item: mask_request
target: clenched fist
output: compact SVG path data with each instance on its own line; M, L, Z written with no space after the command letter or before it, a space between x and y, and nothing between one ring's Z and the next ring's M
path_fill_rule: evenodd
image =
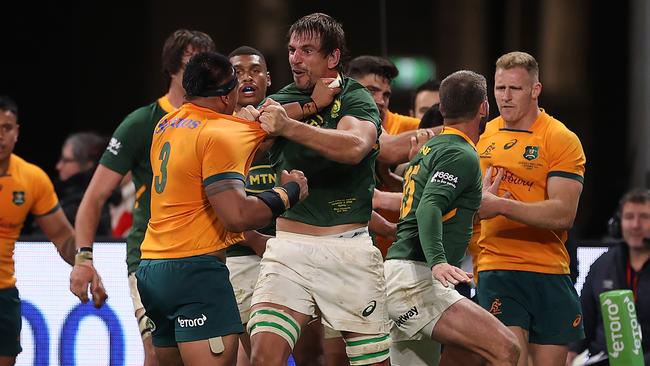
M297 183L300 188L300 195L299 200L302 201L308 196L308 189L307 178L302 171L293 169L290 173L285 170L283 170L281 174L280 181L282 185L292 181Z
M286 113L283 107L276 105L269 105L264 107L260 116L259 115L259 120L261 124L262 129L266 131L269 135L276 136L281 136L290 124L295 121L291 120Z

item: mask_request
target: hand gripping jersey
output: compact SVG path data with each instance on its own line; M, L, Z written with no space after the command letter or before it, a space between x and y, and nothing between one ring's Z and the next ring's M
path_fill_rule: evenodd
M546 187L548 178L556 176L583 181L586 160L579 138L562 123L542 110L539 116L528 131L506 129L504 120L500 117L489 122L477 145L483 173L490 166L501 167L505 170L498 194L503 195L506 191L511 193L511 199L527 202L535 202L548 199ZM478 265L478 271L491 270L515 270L554 274L569 274L569 257L564 244L567 238L567 232L562 230L551 230L533 227L508 219L502 215L491 219L481 221L481 235L478 242L480 250Z
M284 170L298 169L304 172L309 182L309 196L290 210L284 213L282 217L316 226L333 226L343 224L369 222L372 208L372 196L375 185L374 178L374 165L379 149L377 144L360 163L353 165L339 163L329 160L318 153L298 143L282 138L277 138L271 150L271 163L277 176ZM307 117L303 122L321 128L336 129L341 118L347 115L376 124L378 138L381 132L380 127L379 113L373 99L365 88L353 79L342 77L342 90L335 98L334 102L317 114ZM292 83L269 97L282 104L297 102L303 104L310 100L310 93L300 90Z
M153 175L151 201L151 217L141 249L143 259L181 258L209 253L226 247L243 240L243 234L228 232L219 221L204 192L204 186L223 179L239 179L244 181L256 150L266 135L257 122L251 122L215 112L209 109L186 103L176 111L165 116L154 129L150 156Z
M443 262L459 267L472 233L473 216L480 206L482 182L478 158L474 144L464 133L446 125L443 132L426 143L412 160L405 174L402 203L395 243L389 248L387 259L403 259L424 262L430 267Z
M15 242L18 238L28 213L38 216L43 216L51 213L59 208L59 203L51 181L42 169L12 154L9 161L9 166L6 174L0 177L0 289L15 287L16 280L14 276L15 272L13 256Z
M149 159L153 130L161 118L175 109L166 97L161 97L157 101L133 111L122 121L115 131L106 150L100 160L100 164L122 175L132 172L132 180L136 190L136 200L133 210L133 223L127 238L127 255L126 260L129 273L133 273L137 268L140 261L140 246L144 237L150 215L150 192L152 177L151 164Z

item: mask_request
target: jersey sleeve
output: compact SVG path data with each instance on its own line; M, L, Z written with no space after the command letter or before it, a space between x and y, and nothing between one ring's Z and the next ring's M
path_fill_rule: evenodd
M99 163L123 176L135 166L136 166L141 156L148 156L149 152L145 150L149 147L149 143L153 131L150 130L150 108L146 107L142 107L128 115L120 124L114 132L105 151L104 152Z
M586 158L579 138L572 132L566 128L562 128L551 134L547 140L547 147L550 151L549 158L549 170L548 177L558 176L577 180L583 184L585 170Z
M451 205L476 178L476 159L460 150L447 151L431 161L432 165L429 176L416 211L418 226L419 238L427 264L431 267L437 264L447 262L443 244L443 223L447 217L453 217L454 213Z
M38 168L35 169L32 183L33 189L34 201L30 211L34 216L43 216L53 212L59 207L59 202L53 186L52 182L45 172Z
M341 102L341 114L355 117L361 120L368 121L376 125L379 130L381 122L376 104L368 92L365 88L358 88L349 91Z
M215 131L208 127L201 131L197 144L197 153L200 160L203 183L206 186L217 181L225 179L238 179L246 183L245 174L252 161L254 151L259 144L249 141L243 141L239 138Z

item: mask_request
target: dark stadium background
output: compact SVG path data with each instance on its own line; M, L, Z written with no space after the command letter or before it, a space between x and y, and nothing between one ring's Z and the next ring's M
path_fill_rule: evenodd
M316 1L282 0L178 2L174 3L149 0L128 2L16 2L4 5L0 29L2 36L0 59L0 93L12 96L19 103L21 132L15 153L42 167L53 177L62 142L68 134L82 130L93 130L109 135L126 114L162 95L167 90L160 68L160 53L164 38L173 30L181 27L202 30L211 35L223 54L244 43L259 48L267 55L273 78L272 92L290 81L286 52L285 35L288 25L301 16L316 11L326 12L343 23L352 57L363 54L416 55L429 57L435 61L439 78L463 67L483 73L492 82L495 58L509 50L522 50L532 53L540 61L543 90L540 105L568 125L581 138L588 160L586 178L574 234L577 238L596 239L603 235L618 198L630 185L628 126L630 118L628 97L629 83L631 1L606 2L549 0L439 1ZM396 92L391 110L408 113L408 94ZM496 104L491 99L492 115L497 113ZM382 43L382 28L387 35Z

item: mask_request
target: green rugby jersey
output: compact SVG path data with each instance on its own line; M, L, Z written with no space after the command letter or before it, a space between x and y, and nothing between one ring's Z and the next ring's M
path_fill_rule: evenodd
M100 160L100 164L122 175L132 172L132 179L136 189L136 200L133 211L133 224L127 238L127 252L126 261L129 273L135 272L140 261L140 245L144 238L150 216L150 191L152 179L152 170L150 162L150 151L154 127L166 114L172 112L174 108L166 97L162 97L157 101L137 109L131 113L122 121L113 134L107 147Z
M482 179L478 156L474 144L465 134L458 130L446 126L441 134L427 142L411 161L405 175L404 187L396 240L388 250L387 259L403 259L426 262L430 267L443 262L459 267L472 234L473 218L480 205L482 191Z
M276 176L270 164L267 153L264 156L253 162L249 171L246 181L246 192L248 195L252 195L260 193L266 190L271 189L276 186ZM256 255L256 253L249 247L238 244L235 244L226 248L226 253L228 257L252 255ZM275 221L261 229L256 230L263 234L274 236L275 234Z
M368 222L372 211L372 196L375 185L374 176L374 165L379 149L378 140L375 146L359 164L353 165L337 163L298 143L282 138L278 138L271 149L271 160L273 168L278 176L282 170L300 169L307 176L309 187L309 196L303 201L283 214L282 217L315 226L333 226L342 224ZM376 105L369 93L361 84L347 77L342 77L342 90L331 104L317 114L307 117L303 122L321 128L336 129L341 118L347 115L376 124L378 139L381 131L381 123ZM311 91L301 91L292 83L269 97L282 104L298 102L302 105L310 100Z

